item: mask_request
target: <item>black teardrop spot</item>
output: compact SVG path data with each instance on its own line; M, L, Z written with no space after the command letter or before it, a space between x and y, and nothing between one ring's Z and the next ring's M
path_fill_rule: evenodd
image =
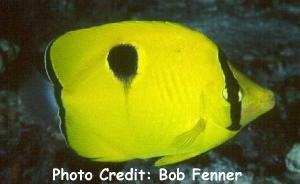
M110 49L107 59L108 60L110 69L111 69L116 77L123 81L128 82L136 75L137 71L137 63L138 57L136 49L134 46L127 44L120 44Z

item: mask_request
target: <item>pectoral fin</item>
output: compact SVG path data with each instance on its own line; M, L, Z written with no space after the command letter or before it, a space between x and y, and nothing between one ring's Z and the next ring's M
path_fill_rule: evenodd
M189 152L191 153L187 153L175 155L171 155L165 156L161 158L155 162L155 166L159 167L160 166L176 163L182 161L196 156L199 155L199 152Z
M181 134L176 137L175 138L171 144L171 146L176 148L179 149L184 149L189 146L192 145L199 136L204 132L206 125L206 123L204 119L200 118L193 128ZM198 151L196 152L192 152L180 154L172 155L168 155L161 158L155 162L155 166L159 166L166 165L178 162L191 158L201 153Z
M192 144L201 133L205 130L206 124L204 119L200 118L196 124L192 129L177 136L173 141L171 145L173 146L181 149L182 148L187 147Z

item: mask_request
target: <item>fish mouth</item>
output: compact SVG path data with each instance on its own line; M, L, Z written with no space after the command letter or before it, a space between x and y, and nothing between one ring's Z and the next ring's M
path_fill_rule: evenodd
M242 108L241 123L242 127L246 126L248 123L256 119L260 116L264 114L274 108L275 104L275 96L273 92L271 90L265 89L256 100L252 103L247 105L247 108L243 109Z
M265 104L265 109L264 113L274 108L275 104L275 97L274 93L270 90L266 90L264 97L266 100L263 100L262 103Z

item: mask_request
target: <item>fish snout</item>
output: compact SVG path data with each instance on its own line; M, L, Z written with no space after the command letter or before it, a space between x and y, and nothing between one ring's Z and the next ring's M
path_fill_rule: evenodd
M274 93L270 90L266 90L265 97L264 96L266 107L266 111L268 111L272 109L275 105L275 97Z
M275 105L275 96L273 92L271 90L263 88L256 88L256 90L251 92L250 93L247 98L243 103L242 105L241 124L243 126L247 125L247 124L261 115L267 112L272 109Z

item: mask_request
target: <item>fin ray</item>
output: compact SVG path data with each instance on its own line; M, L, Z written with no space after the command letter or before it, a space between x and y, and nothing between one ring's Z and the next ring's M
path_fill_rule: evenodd
M159 159L155 162L155 166L159 167L165 165L167 165L179 162L196 156L200 154L199 152L190 152L188 153L179 154L175 155L171 155L165 156Z
M197 138L205 129L206 124L204 119L200 118L196 124L192 129L177 136L173 141L171 145L175 147L182 148L187 147L193 143Z

